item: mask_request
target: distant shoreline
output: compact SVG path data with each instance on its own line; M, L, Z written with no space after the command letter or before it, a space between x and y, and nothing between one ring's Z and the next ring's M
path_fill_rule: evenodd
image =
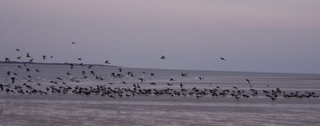
M31 65L52 65L67 66L71 64L73 64L75 66L87 66L87 67L91 66L106 67L117 67L133 69L142 69L159 70L164 70L181 71L194 71L211 72L217 72L234 73L248 73L265 74L284 74L301 75L314 75L319 76L320 74L308 73L291 73L267 72L263 72L245 71L228 71L210 70L197 70L179 69L169 69L151 68L147 68L133 67L119 66L113 65L95 64L83 64L83 65L79 63L67 63L69 62L61 63L45 63L33 62L31 63L27 62L9 61L11 62L0 61L0 64L19 64L23 65L25 63Z

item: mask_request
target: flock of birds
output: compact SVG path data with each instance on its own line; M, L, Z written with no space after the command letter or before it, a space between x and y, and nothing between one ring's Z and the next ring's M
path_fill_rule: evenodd
M94 65L85 65L81 62L80 64L84 69L79 73L80 77L76 77L72 76L73 73L68 71L74 69L75 64L70 64L70 68L67 68L65 75L60 75L55 78L51 78L48 82L39 82L34 76L34 72L41 74L42 69L29 67L33 60L32 56L27 52L26 56L30 61L19 65L18 64L16 69L22 69L24 73L17 73L14 71L6 71L6 77L9 78L7 83L0 83L0 93L13 94L32 95L37 94L41 95L60 94L66 95L69 94L86 95L84 96L92 95L96 95L113 98L118 98L140 96L160 96L183 97L194 96L192 97L200 98L209 96L214 97L232 97L237 100L260 96L265 96L273 101L280 97L287 98L320 98L315 92L304 91L306 92L292 91L286 91L279 88L268 90L255 90L252 86L250 79L245 79L249 86L248 90L242 90L237 87L233 87L230 89L225 89L218 86L210 86L210 88L197 88L195 85L187 87L184 83L176 81L176 78L168 78L168 82L166 83L147 82L145 78L135 76L135 73L128 71L121 67L117 68L117 72L113 72L106 77L101 76L99 73L93 70ZM102 82L107 82L104 84L99 84L92 86L83 86L76 84L88 79L93 79ZM142 72L141 74L147 75L151 78L156 76L156 74L151 72L151 73ZM107 80L109 77L121 80L117 83L114 83ZM136 79L136 82L126 82L124 78ZM19 75L27 76L24 78L27 82L22 82ZM181 73L180 77L188 77L188 73ZM43 55L41 60L46 60L47 56ZM198 77L199 81L206 79L204 77ZM156 85L161 85L166 88L157 88ZM105 64L110 64L110 61L106 59ZM5 62L9 62L10 58L5 58ZM159 59L167 59L164 55ZM221 60L225 61L227 59L220 57ZM21 55L16 58L21 60ZM81 61L82 57L77 59ZM20 49L16 49L16 51L20 51ZM21 80L18 83L17 79ZM72 44L76 44L74 41ZM53 59L53 56L49 57Z

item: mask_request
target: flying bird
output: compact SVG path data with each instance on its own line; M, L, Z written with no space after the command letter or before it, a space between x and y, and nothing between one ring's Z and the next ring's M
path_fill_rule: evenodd
M166 58L163 54L160 59L166 59Z
M249 85L251 83L249 79L246 79L246 80L248 83Z
M219 58L224 61L226 60L226 59L222 57Z
M72 42L72 44L76 44L76 42Z
M189 73L181 73L181 76L186 77L187 77L187 74Z
M28 52L26 57L31 58L31 56L29 54Z

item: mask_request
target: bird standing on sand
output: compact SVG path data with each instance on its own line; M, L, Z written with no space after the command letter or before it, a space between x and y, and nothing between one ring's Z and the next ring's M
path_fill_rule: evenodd
M11 77L12 84L16 83L15 82L15 78L13 77Z
M72 70L73 68L73 64L70 64L71 68Z
M45 55L42 56L43 58L44 61L46 58L46 56Z
M140 80L141 83L143 83L144 79L142 78L137 79Z
M180 82L180 87L183 88L183 84L181 83Z
M10 59L9 58L5 58L5 62L10 62Z

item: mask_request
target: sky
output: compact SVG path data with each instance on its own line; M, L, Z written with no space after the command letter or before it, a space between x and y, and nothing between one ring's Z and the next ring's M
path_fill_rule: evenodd
M114 65L129 67L148 68L175 69L233 71L272 72L297 73L313 73L320 74L320 0L314 0L303 1L299 0L211 0L97 0L93 1L83 0L0 0L0 61L7 57L15 61L17 56L23 56L22 61L27 61L25 56L28 51L33 57L35 62L80 62L76 59L82 57L84 63L103 64L107 59ZM53 59L42 61L42 55L53 55ZM163 55L167 56L165 60L159 59ZM224 57L227 61L222 61L219 57ZM20 52L15 51L18 47ZM76 44L72 45L73 40Z

